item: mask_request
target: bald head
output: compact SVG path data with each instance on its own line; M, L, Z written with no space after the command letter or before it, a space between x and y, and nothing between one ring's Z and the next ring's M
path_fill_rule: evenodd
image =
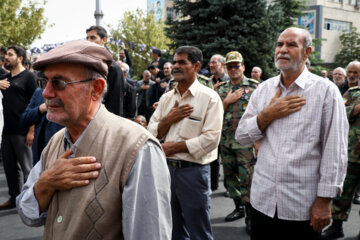
M280 36L286 33L292 33L301 36L303 44L304 49L308 48L308 47L312 46L312 38L308 30L300 28L295 27L292 27L285 29L281 34Z
M262 69L259 67L256 66L252 68L251 74L251 78L252 78L258 81L260 80L262 73Z
M225 68L225 59L222 55L218 54L216 54L211 57L209 64L211 74L215 76L216 77L220 77L223 75Z
M360 62L358 61L353 61L349 63L346 69L348 81L353 84L358 82L360 77Z
M145 128L147 127L147 123L146 118L142 115L138 115L134 118L134 122L138 123L139 124Z

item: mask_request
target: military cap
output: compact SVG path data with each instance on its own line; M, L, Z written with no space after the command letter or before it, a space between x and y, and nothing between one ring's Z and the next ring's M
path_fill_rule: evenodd
M235 51L230 51L232 52L227 53L225 63L226 64L233 62L243 62L243 58L241 54L239 52Z
M46 66L54 64L63 63L75 63L82 64L95 70L102 75L106 77L108 73L108 69L111 64L113 60L112 56L108 50L104 47L86 40L76 40L57 47L41 56L34 62L33 66L35 70L43 70Z

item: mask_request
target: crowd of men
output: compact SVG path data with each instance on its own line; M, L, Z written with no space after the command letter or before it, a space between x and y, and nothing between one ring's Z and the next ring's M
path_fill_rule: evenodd
M360 192L357 188L360 178L360 61L353 60L346 68L338 67L329 74L325 72L318 76L310 72L306 63L312 50L310 33L300 28L288 28L281 33L276 44L274 61L281 74L265 80L260 67L253 66L250 79L244 75L246 59L239 52L231 51L224 56L214 53L209 62L210 78L199 74L203 59L201 50L192 46L183 46L176 49L170 63L162 58L160 49L152 50L153 60L143 72L140 80L136 80L132 70L135 65L123 43L119 61L115 61L106 46L108 32L101 26L91 26L86 32L86 39L69 42L46 53L29 65L24 49L13 45L4 50L4 61L0 75L0 108L4 121L1 146L2 157L10 196L8 201L0 205L0 210L17 208L22 221L29 226L44 226L44 239L62 239L64 231L70 239L151 239L198 240L214 239L210 222L211 191L218 189L219 171L222 162L226 195L234 200L234 210L230 213L224 213L225 221L234 221L245 217L246 230L252 239L332 239L345 236L341 225L348 217L352 202L360 204Z

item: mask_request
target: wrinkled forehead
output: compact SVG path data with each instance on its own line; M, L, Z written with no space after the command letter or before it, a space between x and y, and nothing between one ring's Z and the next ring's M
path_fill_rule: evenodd
M218 56L214 56L212 57L211 57L210 61L214 61L218 62L219 58Z
M278 42L294 42L303 43L304 41L304 36L302 32L296 29L288 29L286 30L280 34L279 39L278 37Z
M349 65L346 70L349 71L349 70L352 71L360 72L360 62L359 64L355 63L353 63Z
M337 69L333 71L333 74L339 74L343 75L345 73L342 71L343 70Z

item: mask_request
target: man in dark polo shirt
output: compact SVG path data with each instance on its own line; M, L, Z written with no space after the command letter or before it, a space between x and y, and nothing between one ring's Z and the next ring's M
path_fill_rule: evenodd
M32 152L30 146L27 146L26 141L26 136L28 129L20 125L20 117L27 106L37 86L36 83L36 76L23 66L26 57L26 53L22 48L15 46L11 46L7 49L7 53L5 59L5 66L10 72L5 77L11 85L5 89L1 89L3 96L3 102L4 124L3 137L1 147L5 173L8 185L10 198L8 201L0 205L0 210L15 208L15 200L17 195L19 194L23 184L26 180L32 166Z
M110 65L106 81L108 86L107 93L104 97L103 103L108 110L116 115L124 117L124 98L126 89L128 84L124 78L123 73L119 65L113 60L111 65ZM97 44L106 48L107 38L107 33L106 29L100 26L92 26L86 30L87 37L86 37L88 41L93 42Z

